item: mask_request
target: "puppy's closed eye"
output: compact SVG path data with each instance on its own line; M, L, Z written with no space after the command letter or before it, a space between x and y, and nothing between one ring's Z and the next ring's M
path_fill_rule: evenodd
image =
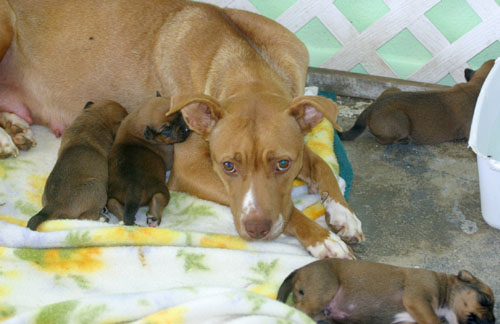
M157 134L156 130L149 125L146 127L144 131L144 137L148 140L152 140Z

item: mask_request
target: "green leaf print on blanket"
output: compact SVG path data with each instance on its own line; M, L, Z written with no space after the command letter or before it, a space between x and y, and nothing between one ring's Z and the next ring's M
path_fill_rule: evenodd
M68 302L63 302L47 306L41 309L36 318L35 323L38 324L48 324L63 323L67 323L69 314L75 309L79 302L73 301L66 301Z
M202 263L202 262L206 255L201 253L200 254L194 253L189 253L184 251L186 250L179 250L176 256L179 258L184 258L184 268L185 272L188 272L193 270L202 271L208 271L211 269Z
M6 180L13 172L19 169L19 170L23 170L25 166L29 165L33 166L34 164L32 161L24 160L18 158L16 159L10 159L0 160L0 179ZM20 165L22 164L23 166Z
M202 203L198 201L193 201L193 197L183 193L171 192L171 198L170 202L167 207L164 211L164 216L175 216L175 221L172 223L174 227L183 226L189 225L200 221L200 218L207 217L211 217L218 218L216 213L213 210L211 206Z
M16 308L8 304L0 304L0 320L8 318L14 316L16 312Z
M62 282L65 278L69 278L70 279L81 289L86 290L90 289L91 285L89 280L83 276L79 275L71 275L65 276L58 274L54 276L54 280L55 280L57 284L63 284Z
M271 262L267 263L262 261L259 261L256 266L251 267L250 270L259 276L261 278L245 278L247 279L253 283L257 285L261 285L268 282L270 278L273 271L276 270L276 266L278 265L279 259L276 259Z
M74 316L78 319L77 322L79 324L92 324L98 322L97 320L107 309L106 305L102 304L104 305L91 305L83 307L77 311L76 316Z
M252 308L251 311L254 312L254 313L259 311L263 304L267 301L266 298L263 297L259 295L249 293L244 296L248 299L247 300L252 304Z
M17 200L15 203L15 208L19 210L22 214L29 215L35 215L39 210L39 208L32 204L28 202L21 200Z
M14 255L15 255L19 258L26 261L30 261L42 267L46 266L45 265L45 250L37 249L17 249L14 251Z
M64 241L64 243L68 245L68 246L77 247L81 246L82 247L84 246L92 240L88 231L83 231L85 232L72 232L67 235Z

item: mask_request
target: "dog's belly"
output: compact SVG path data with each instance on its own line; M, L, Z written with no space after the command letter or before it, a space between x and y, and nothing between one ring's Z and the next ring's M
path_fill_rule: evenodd
M119 1L115 6L97 1L90 1L83 3L75 1L41 1L34 4L20 1L13 5L16 16L16 36L0 63L0 110L12 112L29 122L48 126L58 135L70 124L88 101L111 100L120 102L129 112L139 106L147 97L154 96L157 90L162 90L154 67L153 57L155 32L163 21L161 17L165 13L157 13L149 8L144 8L141 14L148 19L138 17L138 6L132 1ZM43 15L51 4L55 8L53 16ZM119 5L131 7L128 12ZM60 26L65 26L63 31Z
M24 102L26 101L21 90L19 89L18 74L16 71L20 71L16 67L13 61L12 49L9 49L4 56L0 64L0 111L4 111L13 113L24 119L27 123L33 123L31 114Z
M325 309L331 313L327 317L333 320L337 323L363 324L386 323L393 323L395 314L405 311L401 301L402 291L397 291L394 295L374 297L370 295L367 288L363 287L356 289L345 289L341 286L332 300Z

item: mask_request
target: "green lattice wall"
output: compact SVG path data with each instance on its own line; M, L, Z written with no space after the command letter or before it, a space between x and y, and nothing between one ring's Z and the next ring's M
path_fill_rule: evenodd
M500 0L305 0L205 0L208 2L222 6L244 9L262 14L277 21L295 33L308 47L310 54L310 66L319 67L449 85L464 81L463 70L468 67L477 68L486 60L500 57Z

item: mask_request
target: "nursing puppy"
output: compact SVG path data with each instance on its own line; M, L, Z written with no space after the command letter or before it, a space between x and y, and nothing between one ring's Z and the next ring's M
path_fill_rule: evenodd
M170 99L158 97L148 101L125 118L117 133L116 139L110 154L109 163L109 188L107 205L110 212L123 221L125 225L134 225L136 212L140 206L149 204L149 210L147 214L147 224L152 227L158 226L161 221L162 212L170 198L166 182L166 171L172 167L173 158L173 143L185 141L190 132L180 113L165 117L170 107Z
M100 216L100 211L106 204L107 196L108 166L108 155L113 143L114 137L121 121L127 114L126 110L116 102L110 101L104 101L87 106L64 133L62 138L57 161L46 182L42 199L43 208L28 221L27 227L34 231L44 221L52 219L86 219L97 220Z
M358 137L367 126L380 144L410 143L421 144L436 144L453 140L468 138L476 101L484 81L494 64L494 60L488 60L476 71L465 69L465 77L468 82L458 84L448 89L440 91L404 92L392 87L385 91L367 108L360 115L351 130L338 134L342 140L352 140Z
M419 323L440 324L442 316L450 323L470 324L477 323L485 324L496 323L493 313L494 297L490 288L466 270L460 270L457 276L422 269L406 268L371 262L336 259L327 259L311 263L293 272L285 280L278 291L278 299L284 302L292 291L295 307L318 320L326 320L335 323L357 323L361 324L394 323Z

